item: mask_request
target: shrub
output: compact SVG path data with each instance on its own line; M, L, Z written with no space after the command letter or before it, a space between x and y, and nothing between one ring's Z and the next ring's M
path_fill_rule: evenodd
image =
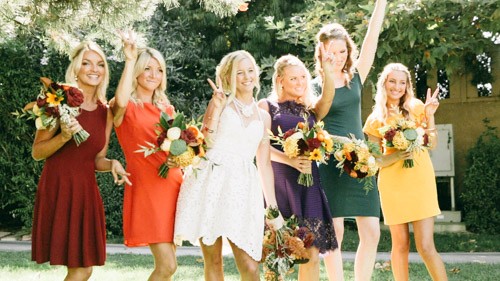
M499 208L500 204L500 178L499 174L500 168L500 140L497 134L497 128L489 125L489 120L485 119L483 121L486 129L479 137L476 145L469 150L467 157L468 168L467 168L464 181L464 191L461 195L464 207L464 220L468 230L473 232L495 234L500 233L500 212Z

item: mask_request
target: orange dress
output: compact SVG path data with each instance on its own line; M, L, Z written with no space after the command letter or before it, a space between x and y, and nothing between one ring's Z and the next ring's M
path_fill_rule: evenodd
M420 220L438 215L440 212L438 201L434 169L428 152L426 149L413 153L414 167L410 168L403 168L403 160L400 160L389 166L380 169L378 179L378 186L380 194L381 206L385 224L390 225L401 224ZM363 132L381 139L383 138L378 129L386 125L389 120L385 122L381 122L371 114L367 119ZM414 121L419 125L422 121L424 117L424 105L420 100L414 99L411 105L410 112ZM384 154L388 155L397 151L392 147L383 147ZM398 118L403 116L399 115Z
M153 243L173 242L173 233L177 199L182 179L182 171L178 168L170 169L166 180L158 175L158 168L166 159L167 155L161 151L147 157L142 153L134 152L140 149L139 145L147 145L145 142L156 143L157 134L156 133L161 111L151 103L145 103L141 105L129 102L121 125L115 129L120 144L124 153L127 165L126 170L132 175L128 177L132 181L132 186L126 185L124 194L123 221L124 243L128 247L141 246L146 246ZM166 113L172 116L174 107L168 107Z

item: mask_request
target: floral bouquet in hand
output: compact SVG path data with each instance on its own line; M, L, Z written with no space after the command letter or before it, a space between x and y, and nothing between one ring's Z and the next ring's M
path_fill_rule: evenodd
M374 155L379 155L380 151L377 144L364 140L356 139L354 135L351 133L349 138L337 138L334 147L334 152L333 154L338 163L335 167L342 169L341 173L344 171L349 174L352 178L357 178L360 182L364 182L364 190L367 192L373 189L373 182L368 179L376 174L378 170Z
M330 155L333 151L333 138L329 135L327 131L323 129L325 123L321 122L317 122L311 126L307 121L308 116L304 115L304 122L300 122L293 128L283 133L280 127L278 127L278 136L276 136L271 132L269 132L270 138L282 146L285 154L290 158L294 158L300 156L307 156L309 160L324 163L328 160ZM298 179L298 183L307 187L313 186L313 181L312 174L307 174L301 173Z
M206 145L204 137L195 121L186 122L186 119L183 113L176 113L172 119L167 113L161 112L160 121L158 125L160 129L157 133L157 144L146 142L149 146L144 146L140 145L141 148L135 152L143 152L146 157L158 151L163 151L168 154L168 158L159 168L158 175L164 178L167 177L169 168L167 164L169 160L175 163L179 167L184 168L200 161L200 158L204 157Z
M307 249L312 246L315 238L311 231L306 227L299 227L297 217L293 216L286 220L283 226L279 229L266 228L263 243L263 252L261 261L264 265L264 276L266 281L271 281L284 280L285 276L293 271L293 265L308 262L310 257ZM266 211L266 219L273 220L279 216L279 212L277 208L268 207Z
M383 137L383 142L386 147L393 147L399 150L410 152L422 150L430 145L429 142L429 137L423 127L417 126L415 122L404 118L393 119L389 125L379 128L379 132ZM404 168L411 168L415 165L413 159L405 159L403 165Z
M22 110L22 114L16 114L20 117L28 116L28 119L34 119L37 130L46 129L52 130L56 125L58 120L61 122L66 124L70 122L71 118L74 118L80 114L80 106L84 100L83 92L76 87L67 84L57 83L46 77L41 77L40 80L42 82L43 86L39 95L38 96L36 101L29 104ZM89 133L82 129L72 135L78 147L83 142L88 139Z

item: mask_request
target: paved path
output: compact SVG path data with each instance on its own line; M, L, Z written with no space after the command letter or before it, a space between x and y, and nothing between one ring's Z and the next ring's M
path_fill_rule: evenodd
M445 263L483 263L500 264L500 252L477 252L473 253L465 252L455 252L453 253L440 253ZM127 247L122 244L107 244L107 254L145 254L149 255L150 251L148 247L143 247L131 248ZM27 241L0 241L0 251L31 251L31 242ZM177 256L202 256L201 251L199 247L177 247ZM390 260L390 253L384 252L379 252L377 255L377 261L386 261ZM355 252L344 252L343 255L345 261L354 261ZM410 253L409 262L423 262L417 253ZM230 256L231 252L224 254Z

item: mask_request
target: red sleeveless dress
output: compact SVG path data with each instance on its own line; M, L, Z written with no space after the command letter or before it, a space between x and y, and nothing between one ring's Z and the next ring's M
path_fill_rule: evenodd
M175 217L177 200L182 180L182 171L178 168L173 168L169 170L167 178L161 178L158 174L158 167L166 160L167 154L161 151L144 158L144 153L137 153L136 150L140 149L140 145L147 145L145 142L156 143L157 135L155 131L160 129L155 125L159 123L161 111L151 103L140 105L129 102L121 125L115 129L120 144L125 156L127 165L126 170L131 174L130 178L133 186L125 185L124 195L123 220L124 244L130 247L139 246L145 246L155 243L173 242L174 221ZM172 116L174 107L168 107L166 113Z
M105 250L106 244L105 218L102 199L98 189L95 173L95 158L97 153L102 150L105 144L105 132L108 108L100 103L95 111L82 111L77 119L83 128L90 134L89 138L78 147L72 139L46 160L43 169L36 194L32 232L32 260L40 263L49 262L53 265L65 265L69 267L86 267L104 264L106 256Z

